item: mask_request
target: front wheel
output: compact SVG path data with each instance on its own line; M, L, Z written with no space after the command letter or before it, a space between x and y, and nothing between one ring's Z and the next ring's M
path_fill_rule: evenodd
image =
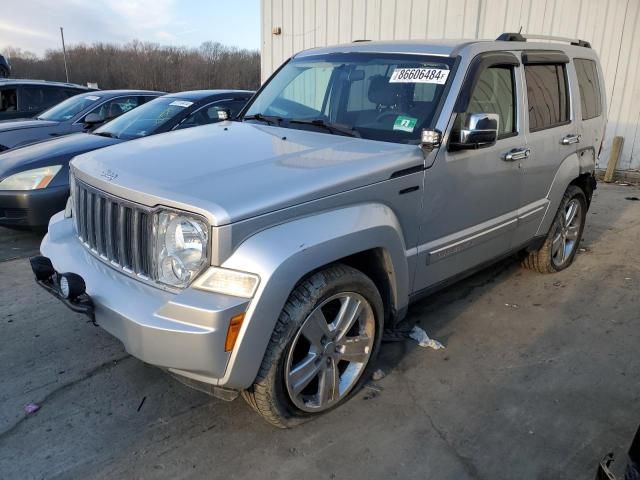
M383 307L381 297L374 283L363 273L346 265L336 264L314 274L300 283L291 294L277 322L255 383L242 395L249 404L270 423L281 428L292 427L336 407L348 399L368 376L380 344L383 322Z
M570 185L565 192L558 211L545 241L541 248L529 253L522 263L524 267L543 273L550 273L557 272L566 268L572 263L577 251L582 235L586 219L587 205L586 197L582 189L574 185Z

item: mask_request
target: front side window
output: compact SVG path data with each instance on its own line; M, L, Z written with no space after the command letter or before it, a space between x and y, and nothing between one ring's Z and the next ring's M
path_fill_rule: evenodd
M602 107L601 94L596 64L594 61L585 59L573 59L579 85L582 115L582 119L586 120L600 116L602 112Z
M87 108L99 101L101 97L95 94L88 94L86 95L78 95L70 98L62 102L47 110L37 117L38 119L62 122L73 118Z
M554 127L566 123L569 119L569 102L567 94L567 87L566 70L564 64L550 64L546 65L525 65L524 69L527 86L527 91L529 114L529 131L536 131Z
M499 115L498 128L498 138L504 138L516 133L516 112L514 98L515 90L513 68L509 67L496 66L488 68L481 72L470 99L467 111L456 118L455 130L461 129L467 115L471 113L493 113Z
M249 121L267 121L281 127L311 130L329 134L339 134L356 136L368 139L399 143L419 144L421 129L432 127L441 97L450 78L454 59L424 56L387 54L344 53L294 59L282 68L269 82L244 114L244 120Z

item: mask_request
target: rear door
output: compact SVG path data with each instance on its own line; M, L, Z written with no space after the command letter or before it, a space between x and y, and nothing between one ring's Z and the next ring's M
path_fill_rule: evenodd
M426 289L491 260L509 251L512 247L520 201L522 178L519 162L507 156L510 152L520 152L523 156L527 150L525 135L521 127L523 113L517 100L523 96L519 61L515 54L504 52L491 52L476 57L469 68L460 96L470 95L466 106L457 107L451 137L466 114L473 113L495 113L499 115L498 137L495 144L484 148L454 151L445 146L441 147L433 166L426 171L423 216L421 222L420 242L414 290ZM474 68L474 61L480 64Z
M526 120L527 140L530 150L530 156L521 162L523 173L522 206L516 238L516 243L523 244L535 236L549 205L548 195L555 176L563 160L576 152L580 141L580 136L575 118L575 110L571 94L577 92L573 67L566 55L560 51L537 51L529 50L522 53L527 111Z

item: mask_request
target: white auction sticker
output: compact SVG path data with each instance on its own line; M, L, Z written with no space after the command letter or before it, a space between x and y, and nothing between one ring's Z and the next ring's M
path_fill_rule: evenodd
M192 103L194 102L177 100L178 101L174 101L169 104L171 106L176 106L186 108L190 107L190 106L194 104Z
M84 98L91 101L95 101L100 99L100 97L98 96L87 96Z
M449 74L449 70L432 68L396 68L391 75L389 82L392 83L420 83L443 84L446 82Z

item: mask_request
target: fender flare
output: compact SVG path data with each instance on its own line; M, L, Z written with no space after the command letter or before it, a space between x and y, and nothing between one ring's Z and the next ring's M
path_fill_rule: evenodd
M409 273L402 230L396 215L389 207L381 204L367 203L329 211L301 218L263 230L244 241L224 263L222 267L259 274L260 281L256 294L250 304L235 347L231 354L225 373L219 384L232 388L245 389L253 383L256 377L277 320L291 292L299 281L311 272L347 256L375 248L382 248L388 261L387 270L391 278L392 290L392 300L396 309L404 308L408 304L409 288Z
M577 153L572 153L562 161L557 170L547 195L548 203L547 211L539 226L536 236L546 236L552 224L565 192L569 185L582 173L584 168L579 158Z

